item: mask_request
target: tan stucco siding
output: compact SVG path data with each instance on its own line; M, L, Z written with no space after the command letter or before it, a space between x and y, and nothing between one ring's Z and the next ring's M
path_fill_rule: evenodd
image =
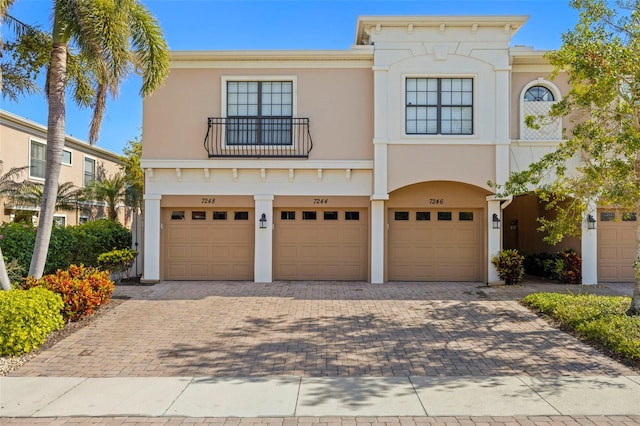
M302 69L173 69L165 85L144 101L143 116L143 159L207 159L207 153L203 147L208 117L222 117L223 77L254 76L260 78L267 76L287 78L294 77L296 82L297 117L308 117L310 121L310 130L314 145L309 159L341 159L373 159L373 148L371 143L373 136L373 77L370 69Z
M393 145L388 148L388 192L415 183L431 181L451 181L465 183L488 189L487 181L495 179L495 147L490 145L484 146L446 145Z
M559 89L563 96L569 91L569 85L567 73L559 73L557 77L552 80L548 72L523 72L513 71L511 79L511 85L510 102L511 106L510 121L510 136L512 140L520 139L520 124L522 119L520 116L520 103L522 92L524 87L540 78L551 82ZM570 124L569 119L565 117L562 124L563 130Z

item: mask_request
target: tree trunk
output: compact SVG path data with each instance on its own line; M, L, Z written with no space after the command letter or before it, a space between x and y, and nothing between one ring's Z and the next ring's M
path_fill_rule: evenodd
M65 102L67 54L67 44L54 42L51 56L48 85L48 119L46 164L42 203L40 207L39 222L33 255L30 266L29 275L35 278L40 278L43 274L49 246L53 224L53 219L56 207L58 184L61 166L61 157L65 139Z
M2 253L1 248L0 249L0 283L3 290L11 290L11 285L7 272L6 267Z

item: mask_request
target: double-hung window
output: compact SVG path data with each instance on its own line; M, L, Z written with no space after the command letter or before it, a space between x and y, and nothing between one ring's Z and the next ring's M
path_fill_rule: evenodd
M406 134L445 135L473 135L473 78L406 78L405 107L405 128Z
M226 145L292 145L293 85L292 81L227 81L227 112Z
M46 144L38 142L32 140L30 143L30 150L29 177L43 179L45 178L46 156Z
M92 158L86 157L84 159L84 186L86 187L92 182L96 179L96 160Z

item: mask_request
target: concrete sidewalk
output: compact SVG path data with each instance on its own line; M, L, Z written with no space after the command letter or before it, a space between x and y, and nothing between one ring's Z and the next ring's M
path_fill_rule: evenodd
M63 377L0 377L0 416L25 418L89 416L194 417L316 417L339 416L537 416L640 415L640 376L542 377L517 376L483 377L310 377L285 376L268 378L146 377L98 378Z

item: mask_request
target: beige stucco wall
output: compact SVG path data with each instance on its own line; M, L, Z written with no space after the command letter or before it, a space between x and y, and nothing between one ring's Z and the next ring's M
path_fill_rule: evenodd
M520 139L520 125L521 121L520 112L520 103L522 92L524 87L540 78L551 82L558 88L563 95L569 91L569 85L567 73L560 73L552 80L550 77L550 72L544 71L535 72L529 71L519 71L516 69L512 72L510 100L511 105L510 124L510 135L512 140ZM564 116L562 125L565 130L569 124L569 119Z
M314 146L310 154L309 160L326 160L373 159L373 72L367 68L341 69L332 68L260 69L214 69L173 68L164 86L144 101L143 114L143 159L207 159L203 143L207 129L207 117L222 117L222 76L280 76L284 78L294 76L297 82L297 117L308 117L310 121L310 131Z
M491 145L389 145L388 150L388 184L389 192L410 184L429 181L441 180L471 184L488 190L487 181L495 179L495 147Z

